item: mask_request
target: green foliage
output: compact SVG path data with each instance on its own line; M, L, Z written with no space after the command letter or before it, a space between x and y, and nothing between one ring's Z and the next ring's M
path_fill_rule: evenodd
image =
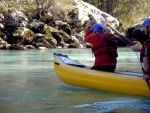
M148 17L149 15L148 8L149 10L150 4L149 0L120 0L117 5L118 6L114 8L113 11L113 16L117 18L122 24L123 22L124 27L126 28L132 25L142 21L142 19Z

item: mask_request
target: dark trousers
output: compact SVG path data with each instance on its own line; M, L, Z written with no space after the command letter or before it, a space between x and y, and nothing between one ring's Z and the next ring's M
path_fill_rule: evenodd
M104 71L113 72L114 72L114 71L116 67L111 65L106 65L108 66L93 66L91 69Z

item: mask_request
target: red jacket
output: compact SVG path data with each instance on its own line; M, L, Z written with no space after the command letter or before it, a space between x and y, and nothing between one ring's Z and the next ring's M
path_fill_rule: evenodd
M86 30L86 32L84 37L84 41L89 43L92 44L92 49L95 56L96 56L94 66L104 66L111 65L116 66L118 53L117 54L117 49L114 50L111 46L110 49L111 47L110 52L112 53L108 53L108 48L106 40L105 42L104 36L110 35L111 34L103 33L103 36L100 32L100 34L92 33L88 27Z

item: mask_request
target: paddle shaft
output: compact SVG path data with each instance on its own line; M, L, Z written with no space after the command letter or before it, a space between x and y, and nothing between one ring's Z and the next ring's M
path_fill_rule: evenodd
M122 34L110 24L108 22L107 24L110 28L114 30L119 37L116 38L118 38L128 45L131 45L132 41L128 38L126 38L126 36Z
M137 52L135 52L138 60L140 64L143 74L145 73L145 71L141 62L140 63L140 59ZM146 82L148 86L148 87L150 91L150 85L149 80L146 80Z

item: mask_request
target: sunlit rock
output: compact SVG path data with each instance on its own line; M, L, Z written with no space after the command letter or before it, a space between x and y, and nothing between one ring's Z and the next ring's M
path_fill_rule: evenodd
M90 4L83 1L77 0L73 0L74 4L75 7L77 11L76 15L73 19L75 20L73 21L79 21L79 19L82 24L89 19L89 15L92 15L97 21L97 22L101 24L105 27L107 23L110 23L114 28L115 26L115 28L119 26L119 21L115 18L108 14L100 10L94 6Z
M11 45L6 42L8 41L6 41L1 38L0 39L0 49L8 49Z
M26 45L30 43L32 41L34 36L34 32L29 29L23 27L19 27L18 30L16 30L13 34L13 38L11 38L12 42L16 44L21 44Z
M78 40L75 36L71 36L71 40L74 42L79 43L79 38Z
M47 50L49 48L43 47L39 47L36 49L43 50Z
M4 16L1 12L0 15L0 30L4 29Z

